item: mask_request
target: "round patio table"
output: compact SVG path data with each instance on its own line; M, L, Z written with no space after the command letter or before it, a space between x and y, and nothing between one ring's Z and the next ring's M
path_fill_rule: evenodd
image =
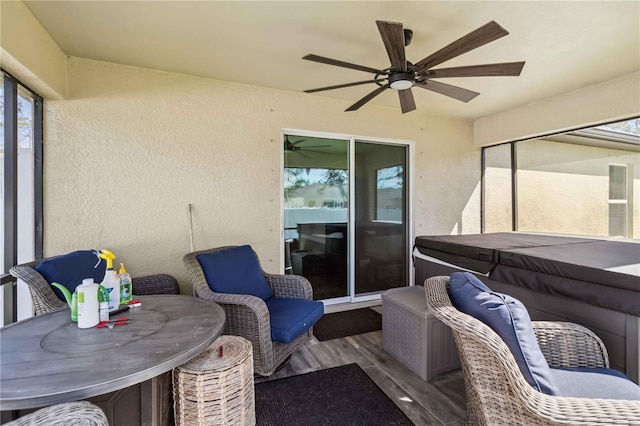
M142 306L114 315L112 319L124 317L130 318L130 323L109 328L80 329L70 320L70 310L65 310L38 316L0 328L0 410L14 410L39 407L84 399L120 389L152 379L190 360L207 348L221 333L226 317L220 305L190 296L170 295L139 296Z

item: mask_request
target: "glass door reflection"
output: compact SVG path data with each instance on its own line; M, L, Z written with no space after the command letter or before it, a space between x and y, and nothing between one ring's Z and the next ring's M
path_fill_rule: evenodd
M355 214L355 297L408 285L408 241L407 174L408 147L404 145L376 143L356 140L355 145Z
M348 242L349 176L348 172L349 156L349 140L343 140L291 135L284 135L284 202L285 272L305 276L312 283L314 300L334 299L349 296L348 273Z

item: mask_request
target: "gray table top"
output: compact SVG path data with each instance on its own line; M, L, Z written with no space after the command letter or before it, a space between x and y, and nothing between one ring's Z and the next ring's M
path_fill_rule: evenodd
M69 310L38 316L0 328L0 410L34 408L83 399L113 391L139 383L157 376L195 357L219 336L223 329L225 314L219 305L189 296L159 295L155 296L139 296L143 306L111 316L112 318L127 317L131 319L130 324L116 326L112 329L104 328L79 329L76 324L71 322Z

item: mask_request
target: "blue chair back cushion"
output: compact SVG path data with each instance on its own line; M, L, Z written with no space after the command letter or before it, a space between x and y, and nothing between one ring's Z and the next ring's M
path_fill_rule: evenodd
M321 318L324 312L324 306L322 302L304 299L272 298L265 302L269 311L271 330L271 339L276 342L289 343L308 330Z
M452 303L458 310L474 317L487 325L499 335L509 348L515 359L521 372L529 384L539 391L551 395L558 395L558 390L548 364L539 347L528 312L522 303L511 296L491 291L488 287L472 274L467 272L457 272L450 275L450 282L448 290Z
M574 368L551 368L551 372L554 377L555 382L558 389L558 395L565 397L588 398L617 399L628 400L640 400L640 387L634 383L631 379L622 373L614 369L602 368L572 367Z
M252 295L260 298L266 301L274 295L265 278L256 254L249 245L244 245L210 253L199 254L197 258L202 268L209 287L212 291L220 293Z
M102 259L97 256L97 250L82 250L68 253L68 254L57 256L39 263L34 268L49 284L56 282L63 285L73 294L77 286L81 284L83 279L89 278L93 278L94 282L99 283L103 281L106 271L106 260ZM60 300L65 301L65 299L61 292L56 287L51 288Z

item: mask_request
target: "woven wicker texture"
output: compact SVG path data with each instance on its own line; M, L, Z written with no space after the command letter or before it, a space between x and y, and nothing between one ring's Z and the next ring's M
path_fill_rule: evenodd
M425 289L428 306L436 317L452 328L463 367L465 378L468 425L557 425L561 424L580 425L640 425L640 401L576 398L568 398L543 394L535 390L523 377L513 356L506 345L493 330L478 320L457 310L451 303L447 291L449 277L435 277L425 280ZM603 343L594 333L580 325L562 322L534 322L533 327L542 351L551 367L570 366L609 367L608 356Z
M11 275L25 282L28 286L33 304L35 315L39 315L47 313L54 312L68 308L67 303L59 299L53 291L50 285L41 274L33 268L39 263L52 258L46 258L14 266L9 271ZM172 276L163 274L134 278L132 279L133 293L137 295L160 294L180 294L177 282Z
M246 339L235 336L221 336L201 354L192 360L173 370L174 413L176 425L256 425L255 410L252 346ZM222 347L222 356L220 356L220 347Z
M173 276L166 274L157 274L153 275L132 278L133 295L150 295L171 294L180 295L180 289L177 281Z
M50 406L24 416L14 421L7 423L6 426L98 426L109 426L107 419L103 411L97 406L86 401L78 401Z
M190 274L195 296L218 303L224 310L226 317L223 334L244 337L252 343L254 360L254 369L257 374L268 376L299 347L311 338L313 332L312 328L288 344L272 341L269 312L264 301L258 297L247 295L229 294L213 292L209 287L197 256L206 253L212 253L231 248L231 246L226 246L190 253L184 256L183 260ZM284 298L312 299L313 294L311 284L303 277L295 275L281 275L264 273L267 282L272 289L275 297Z

